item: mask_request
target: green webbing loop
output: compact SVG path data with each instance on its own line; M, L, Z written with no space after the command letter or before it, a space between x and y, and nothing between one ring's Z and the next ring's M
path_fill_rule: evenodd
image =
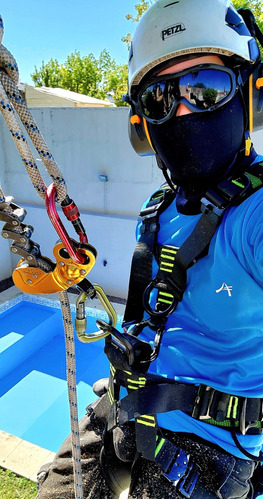
M262 182L260 178L253 175L247 172L246 173L246 174L249 178L251 182L252 188L255 189L262 185Z

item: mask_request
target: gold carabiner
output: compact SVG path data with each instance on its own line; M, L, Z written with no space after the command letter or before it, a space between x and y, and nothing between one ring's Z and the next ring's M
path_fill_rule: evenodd
M75 329L79 340L84 343L87 343L102 339L109 335L110 332L103 333L100 331L95 332L90 334L86 333L87 321L85 313L85 302L89 294L84 291L79 294L76 304L76 308ZM96 291L96 295L107 313L109 318L109 323L111 326L115 326L117 322L117 316L116 312L105 293L101 286L95 284L93 287Z

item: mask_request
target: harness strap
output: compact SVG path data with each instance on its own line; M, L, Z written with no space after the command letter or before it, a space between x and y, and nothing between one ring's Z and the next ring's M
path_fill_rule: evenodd
M262 185L259 173L263 166L256 164L249 169L250 175L245 173L234 179L230 178L221 182L213 189L209 190L201 201L202 214L197 224L192 232L175 254L171 266L160 266L157 274L152 280L152 258L157 255L157 235L159 228L158 220L161 213L171 204L175 197L175 193L171 191L167 185L155 193L140 214L142 224L140 230L140 238L134 253L131 268L128 298L124 318L124 325L141 321L145 310L152 319L158 317L170 314L177 306L178 302L182 300L187 281L187 269L206 253L211 240L226 208L240 203ZM168 298L168 306L164 299L161 304L157 302L154 309L149 302L151 293L155 288L158 292L158 298L162 294Z
M144 311L142 298L145 290L145 286L152 280L152 258L156 244L157 234L159 230L158 218L161 213L171 204L175 197L175 193L171 191L168 185L164 185L157 192L153 194L146 207L139 213L139 218L142 222L140 231L141 235L140 240L137 244L132 259L127 304L125 309L124 320L125 323L141 321Z
M135 424L136 444L137 452L143 455L143 457L151 461L155 460L156 443L158 427L157 419L155 415L146 415L142 414L142 415L135 417Z
M178 302L182 300L187 281L187 270L207 249L218 225L224 209L220 209L214 210L214 206L209 203L205 204L203 202L202 207L203 213L191 234L174 254L170 264L163 265L162 260L161 261L157 275L149 284L145 290L143 300L144 307L147 313L152 317L160 316L164 314L170 314L177 306ZM172 299L172 303L168 306L153 309L149 302L150 294L155 287L158 291L160 297L160 293L167 294L170 299ZM172 246L168 250L172 252ZM161 252L161 259L164 257Z
M197 386L178 382L166 382L145 386L131 392L128 395L112 404L110 409L108 421L108 430L113 429L117 425L122 425L131 420L143 416L149 419L149 415L155 416L157 414L171 411L180 410L198 420L227 429L234 426L241 434L258 434L262 432L262 407L263 399L257 398L245 398L240 396L236 396L216 390L208 386L204 385Z

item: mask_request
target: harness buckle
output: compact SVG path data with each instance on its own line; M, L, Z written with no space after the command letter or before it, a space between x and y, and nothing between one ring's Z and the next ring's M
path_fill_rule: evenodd
M195 400L194 405L193 411L191 416L196 419L201 420L205 420L213 418L211 410L212 404L214 399L215 391L212 387L201 384L198 389L197 395Z
M251 184L250 180L247 174L244 173L239 177L235 179L232 178L222 181L218 184L217 189L210 189L201 200L201 209L203 213L213 213L217 217L221 217L221 216L225 209L236 201L244 196Z
M202 213L210 214L211 217L211 215L215 217L215 222L219 221L218 220L218 218L220 218L224 211L224 208L219 208L214 202L209 199L205 197L204 196L201 200L201 209Z
M247 398L243 398L241 405L239 417L239 430L242 435L243 435L247 434L248 430L253 428L257 428L258 426L258 421L256 420L246 421L247 405L248 400Z
M120 332L111 325L102 320L97 320L96 323L102 333L106 334L106 342L104 351L112 365L116 368L123 371L130 371L131 368L143 372L147 372L151 360L151 356L153 353L152 349L149 343L138 338L127 332Z

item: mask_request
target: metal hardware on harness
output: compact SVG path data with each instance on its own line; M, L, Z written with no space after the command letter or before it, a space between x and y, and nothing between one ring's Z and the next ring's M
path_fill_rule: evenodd
M109 331L100 331L92 333L86 333L87 322L85 312L85 302L88 297L93 298L97 296L108 315L109 319L109 327L114 327L117 322L117 316L115 310L111 304L105 293L101 287L98 284L92 285L87 280L83 280L89 285L87 291L82 291L79 296L76 303L76 308L75 329L77 333L78 339L82 342L87 343L102 339L109 335Z
M201 200L201 209L203 213L208 212L214 213L216 217L221 217L224 210L226 208L230 205L233 205L237 199L242 198L246 193L251 185L250 177L245 173L239 177L235 179L229 179L222 181L217 185L217 189L210 189L206 194Z
M55 293L67 289L72 286L77 284L82 281L92 268L94 266L97 254L95 248L88 244L78 244L75 240L71 240L83 257L85 262L82 264L77 263L68 253L63 243L59 243L55 245L53 252L56 259L56 264L49 260L52 271L46 272L36 267L29 264L28 260L22 259L18 262L18 266L13 273L13 278L15 285L23 291L29 293L38 294Z
M11 252L24 258L30 266L38 267L46 272L51 272L54 268L54 264L47 258L42 256L40 250L40 246L30 239L34 229L32 226L24 224L23 221L27 213L25 209L20 207L14 203L12 197L5 197L3 202L0 203L0 220L6 222L1 232L2 237L6 239L13 239L12 243L10 247Z
M146 373L149 367L151 361L153 361L157 356L156 348L153 352L151 345L147 342L138 338L130 332L121 332L101 319L96 321L96 322L101 331L111 335L107 336L104 350L110 362L116 369L123 370L130 370L131 368ZM139 328L141 330L140 325Z
M6 222L10 222L11 220L13 225L17 225L19 223L23 222L24 219L27 213L25 209L18 206L17 204L13 203L14 198L11 196L7 196L3 202L0 202L0 220ZM12 222L16 220L16 223Z
M239 430L242 435L245 435L248 431L250 429L257 428L258 426L258 422L257 420L251 421L246 421L246 417L247 405L248 399L244 397L241 406L241 408L239 416Z
M161 318L169 315L175 310L178 304L178 300L174 294L170 294L172 295L172 302L168 305L166 309L158 310L157 308L155 309L152 308L149 301L151 292L155 289L166 292L169 290L169 292L174 292L176 291L176 295L178 295L179 289L172 281L167 278L167 283L159 281L155 279L151 281L149 285L146 288L143 295L143 304L146 312L152 317L157 317ZM158 304L155 305L158 307Z
M192 415L192 417L201 420L205 420L210 419L214 416L210 414L211 412L211 408L215 392L215 389L211 388L210 386L206 386L202 384L200 384L194 405ZM229 395L227 395L227 396L229 400Z
M179 485L178 490L182 493L184 498L190 498L196 484L198 477L196 472L193 468L193 465L191 459L190 454L186 454L184 450L176 447L166 439L161 438L156 450L156 454L155 461L163 470L162 474L171 482L176 486Z
M67 251L72 259L76 262L80 264L84 263L86 259L82 252L79 251L74 244L74 240L71 239L68 234L57 212L55 204L56 190L54 183L53 183L46 189L46 207L48 215L54 227L61 239ZM82 235L82 241L87 242L86 236Z

